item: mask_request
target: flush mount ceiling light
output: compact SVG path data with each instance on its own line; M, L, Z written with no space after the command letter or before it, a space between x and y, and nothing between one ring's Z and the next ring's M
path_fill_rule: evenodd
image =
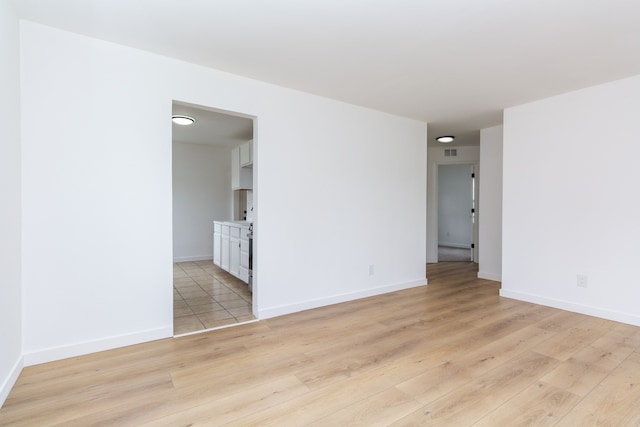
M441 136L436 138L437 141L443 143L448 143L452 142L455 138L454 136Z
M188 125L195 123L195 119L191 117L183 115L172 115L172 122L176 124L185 126Z

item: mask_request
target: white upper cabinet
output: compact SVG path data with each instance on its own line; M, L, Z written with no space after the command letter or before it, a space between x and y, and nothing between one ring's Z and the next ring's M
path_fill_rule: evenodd
M247 167L252 166L253 162L253 140L248 141L239 146L240 166L243 167Z
M237 147L232 150L231 156L232 188L233 190L248 189L253 189L253 172L252 168L248 167L241 167L240 160L240 147Z

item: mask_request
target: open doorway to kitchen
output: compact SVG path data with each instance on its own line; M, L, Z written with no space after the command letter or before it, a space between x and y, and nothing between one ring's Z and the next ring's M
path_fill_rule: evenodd
M236 113L175 101L172 105L172 115L181 117L183 124L172 122L173 260L174 335L181 335L235 324L253 320L253 290L249 283L249 265L253 256L247 235L253 220L253 117ZM222 236L222 223L228 233L233 228L234 235Z

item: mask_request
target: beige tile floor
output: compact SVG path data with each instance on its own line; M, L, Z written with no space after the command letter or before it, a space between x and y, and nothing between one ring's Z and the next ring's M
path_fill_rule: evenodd
M252 314L252 295L248 290L247 284L241 281L215 265L210 261L201 261L174 263L173 271L174 277L174 335L178 335L256 319Z

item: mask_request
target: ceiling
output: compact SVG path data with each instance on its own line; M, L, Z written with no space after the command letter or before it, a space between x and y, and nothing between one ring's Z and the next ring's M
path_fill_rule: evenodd
M184 0L177 2L150 0L13 0L20 17L48 25L165 55L272 83L428 122L430 139L442 134L454 134L457 139L452 145L478 144L479 129L502 123L502 109L640 73L640 2L636 0L391 0Z
M185 115L193 118L196 120L195 124L187 126L179 125L172 123L172 141L211 145L232 148L253 138L253 121L251 118L241 117L179 102L174 102L172 108L172 114L176 115Z

